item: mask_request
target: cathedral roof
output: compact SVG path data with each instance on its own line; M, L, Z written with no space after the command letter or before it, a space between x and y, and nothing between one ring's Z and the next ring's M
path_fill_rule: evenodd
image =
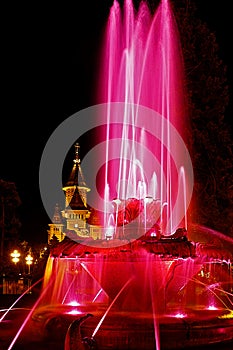
M81 163L79 155L79 149L80 147L78 143L76 143L75 146L75 159L72 161L74 162L72 170L68 179L64 186L65 187L69 187L76 186L86 188L88 191L89 189L86 184L81 167L80 163Z
M73 210L87 210L87 207L86 207L80 194L77 185L74 192L74 193L68 207L69 207Z
M104 213L94 208L91 207L89 208L90 212L90 216L91 217L87 218L87 223L90 225L99 226L103 226L104 218Z
M74 163L73 167L67 182L66 182L64 187L69 187L74 186L85 187L87 188L86 182L85 182L82 171L81 167L79 163Z

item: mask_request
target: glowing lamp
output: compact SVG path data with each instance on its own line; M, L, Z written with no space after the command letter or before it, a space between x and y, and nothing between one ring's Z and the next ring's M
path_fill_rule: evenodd
M12 260L16 265L19 261L20 253L17 251L19 250L15 250L10 254L12 258Z
M28 266L28 272L30 275L30 266L33 262L33 258L30 253L25 257L26 263Z
M31 265L33 261L33 257L29 254L28 254L25 259L26 260L26 264L29 265Z

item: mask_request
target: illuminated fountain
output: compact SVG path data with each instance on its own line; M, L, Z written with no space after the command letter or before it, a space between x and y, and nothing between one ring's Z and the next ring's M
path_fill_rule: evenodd
M100 239L67 238L53 249L48 260L41 297L32 315L30 331L35 339L39 337L48 342L54 339L57 349L120 349L178 349L229 341L233 336L232 258L233 242L219 233L207 230L188 222L193 182L193 174L191 162L185 143L184 122L186 113L182 56L176 24L168 1L163 0L153 15L143 1L136 12L130 0L126 0L122 6L115 0L110 11L103 47L102 67L98 82L98 100L101 104L95 108L97 118L102 118L102 139L96 149L99 168L96 187L88 201L100 216L101 235Z

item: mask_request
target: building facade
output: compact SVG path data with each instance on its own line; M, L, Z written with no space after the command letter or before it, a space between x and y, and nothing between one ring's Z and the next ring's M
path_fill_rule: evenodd
M90 237L94 239L102 239L104 231L101 222L100 214L93 208L88 205L88 193L90 189L86 184L81 167L80 154L80 145L76 142L74 146L75 150L75 156L73 160L73 166L67 182L65 184L63 188L65 199L64 207L61 211L58 204L55 205L55 208L52 223L49 224L48 235L48 242L49 244L54 237L60 242L68 235L68 236L72 235L76 239L86 238Z

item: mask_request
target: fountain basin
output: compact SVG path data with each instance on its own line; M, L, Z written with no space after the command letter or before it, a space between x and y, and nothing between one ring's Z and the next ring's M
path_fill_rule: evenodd
M233 314L223 309L216 310L192 309L183 310L182 316L177 309L171 310L171 314L153 317L152 313L127 312L117 311L114 307L101 324L99 329L94 337L96 343L101 350L138 350L139 347L147 350L156 349L156 337L159 337L161 349L175 349L190 348L210 344L216 344L232 340L233 334ZM91 311L94 317L88 319L76 330L81 333L82 338L86 337L91 338L103 315L105 310L102 304L99 309L92 306L80 308L79 315L70 314L70 307L63 306L61 307L57 305L56 307L46 307L37 310L33 317L31 325L40 340L47 339L55 341L60 344L64 342L69 325L75 320L82 317Z
M94 316L79 325L80 337L85 338L94 338L98 347L104 350L112 349L117 350L155 349L159 341L161 349L179 349L205 345L210 343L217 344L231 340L233 336L233 328L231 282L229 278L229 267L226 263L206 258L196 254L194 243L184 240L165 239L157 241L142 240L111 248L110 243L104 241L101 247L93 247L69 241L61 243L56 249L56 254L52 251L48 261L42 299L32 316L31 327L38 338L63 344L69 327L74 321L90 313Z

